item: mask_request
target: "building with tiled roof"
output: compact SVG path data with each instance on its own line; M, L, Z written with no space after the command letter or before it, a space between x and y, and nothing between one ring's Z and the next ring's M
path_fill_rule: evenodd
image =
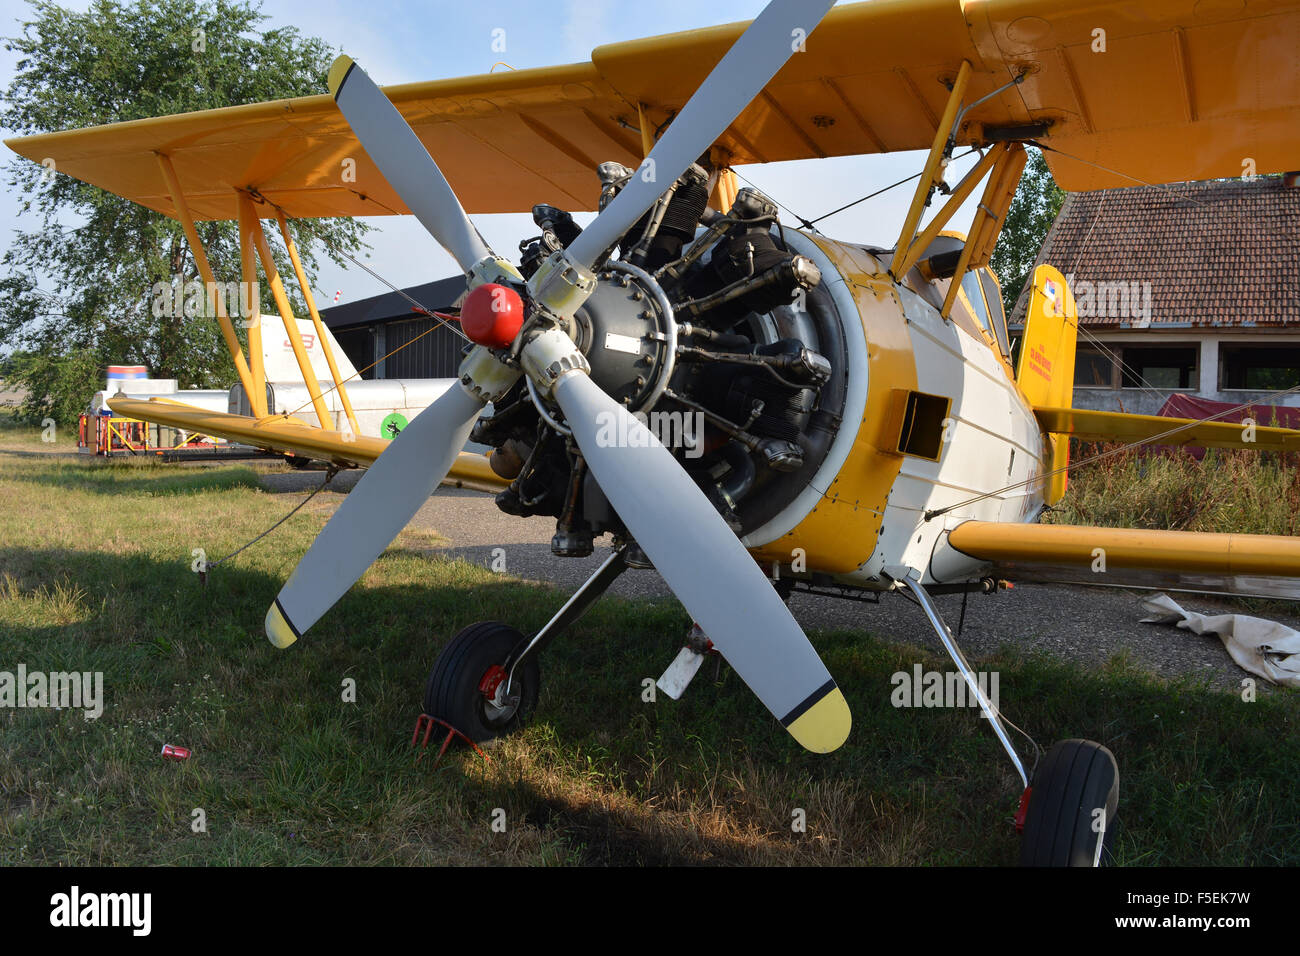
M1295 172L1289 175L1095 191L1068 196L1040 252L1037 264L1048 263L1067 275L1080 314L1074 400L1077 407L1155 414L1174 391L1219 401L1300 405L1300 276L1300 189ZM1011 335L1022 330L1029 284L1011 314Z

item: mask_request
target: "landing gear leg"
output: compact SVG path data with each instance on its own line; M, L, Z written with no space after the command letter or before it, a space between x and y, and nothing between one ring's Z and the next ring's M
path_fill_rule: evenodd
M1020 758L1009 738L1000 716L979 685L975 674L957 643L951 631L943 621L931 596L920 582L920 574L914 569L901 566L885 567L885 572L898 584L905 586L913 593L946 650L979 703L984 716L988 718L994 731L1025 786L1029 787L1029 780Z
M978 685L975 675L914 569L894 565L884 570L896 583L909 589L915 596L939 638L979 702L983 712L1012 761L1025 786L1015 826L1022 835L1021 866L1098 866L1105 860L1118 802L1120 776L1114 755L1100 743L1084 740L1064 740L1054 745L1036 766L1031 783L997 712Z
M516 670L527 661L532 660L562 631L580 619L628 566L625 557L627 544L620 544L581 587L570 598L543 628L514 648L504 666L507 673L507 689L513 681Z

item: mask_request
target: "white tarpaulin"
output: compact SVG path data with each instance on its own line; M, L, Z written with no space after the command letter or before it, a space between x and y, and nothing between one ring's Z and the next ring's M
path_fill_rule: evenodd
M1171 624L1198 634L1214 633L1220 637L1229 654L1239 666L1274 683L1300 689L1300 633L1279 623L1259 618L1236 614L1209 616L1187 611L1165 594L1159 594L1141 602L1143 610L1151 615L1142 619L1142 623Z

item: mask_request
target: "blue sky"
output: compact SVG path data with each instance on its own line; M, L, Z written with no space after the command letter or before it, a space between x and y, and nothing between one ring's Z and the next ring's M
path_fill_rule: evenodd
M405 0L264 0L269 26L294 25L354 57L381 85L488 72L498 60L518 69L586 60L598 44L752 18L765 6L763 0L650 0L555 0L545 3L499 0L412 2ZM899 153L886 156L867 156L740 167L740 175L804 217L812 218L919 171L924 154ZM367 265L400 288L454 273L454 263L411 217L376 217L369 220L376 228L367 239L373 247ZM912 194L909 184L818 224L830 236L855 241L893 245ZM317 288L325 306L339 289L343 303L386 291L386 287L355 267L345 270L324 263ZM513 254L519 240L536 232L528 215L476 216L476 223L490 244L504 255ZM14 231L35 224L19 215L19 198L9 190L0 201L0 246L8 246ZM22 0L0 0L0 35L14 35L29 9ZM0 83L7 87L14 72L15 55L0 48ZM975 210L974 198L955 217L949 228L966 230ZM505 53L492 50L493 30L505 29ZM64 0L64 7L86 9L87 0ZM973 161L955 163L958 175Z

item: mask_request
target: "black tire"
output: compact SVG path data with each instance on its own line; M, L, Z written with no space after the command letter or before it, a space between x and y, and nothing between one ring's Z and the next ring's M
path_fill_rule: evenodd
M1119 771L1113 753L1097 742L1076 739L1057 742L1045 755L1034 774L1021 845L1020 865L1032 867L1091 867L1106 860L1113 835L1119 792ZM1094 822L1104 820L1101 834ZM1104 807L1104 818L1094 811ZM1103 844L1098 854L1098 840Z
M425 686L424 713L443 720L477 743L487 743L513 731L523 724L536 707L540 683L540 671L536 655L532 655L515 670L511 698L518 691L519 699L513 709L497 712L478 687L491 667L503 665L511 651L524 640L524 634L501 622L480 622L464 629L454 636L439 656Z

